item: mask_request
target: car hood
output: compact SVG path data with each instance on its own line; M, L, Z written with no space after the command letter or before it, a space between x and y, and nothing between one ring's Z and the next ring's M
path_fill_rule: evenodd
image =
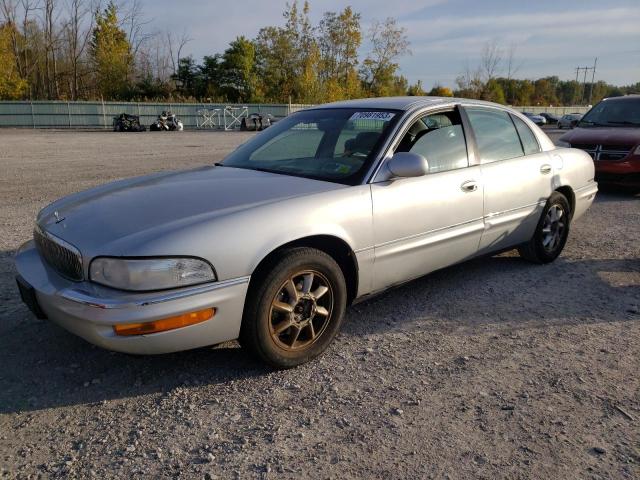
M101 251L105 254L122 255L127 253L101 247L117 243L129 236L136 235L136 240L142 240L145 232L154 236L195 223L208 221L216 217L293 197L312 194L345 187L344 185L303 178L228 167L205 167L189 171L161 173L114 182L66 197L51 204L39 213L37 222L39 226L77 247L82 251Z
M617 145L633 146L640 143L640 128L606 127L580 128L578 127L568 132L559 139L575 145L594 144Z

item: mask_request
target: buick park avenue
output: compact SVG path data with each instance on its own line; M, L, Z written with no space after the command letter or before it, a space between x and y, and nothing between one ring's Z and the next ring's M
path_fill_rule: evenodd
M187 171L161 173L114 182L60 199L43 209L37 216L32 239L20 247L16 256L19 290L24 301L38 317L47 318L92 343L108 349L136 354L158 354L202 347L236 339L260 360L279 368L293 367L315 358L329 346L339 330L348 305L393 286L477 256L517 248L523 258L534 263L553 262L566 244L572 222L585 213L597 193L593 159L582 150L555 147L546 135L524 115L503 106L472 100L425 97L403 97L344 101L296 112L251 139L217 164Z

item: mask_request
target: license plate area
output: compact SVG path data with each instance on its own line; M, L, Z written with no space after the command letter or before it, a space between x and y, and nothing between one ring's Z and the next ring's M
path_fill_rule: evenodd
M46 319L47 317L43 310L41 308L39 304L36 295L35 290L22 276L17 276L16 279L21 299L33 314L39 319Z

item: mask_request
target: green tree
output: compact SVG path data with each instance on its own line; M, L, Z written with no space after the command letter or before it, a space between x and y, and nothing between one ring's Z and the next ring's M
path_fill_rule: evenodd
M415 84L409 85L406 94L410 96L422 96L426 95L426 93L423 87L422 82L421 80L418 80Z
M196 97L196 87L198 79L198 68L192 56L179 58L177 72L172 77L176 83L178 91L183 95L189 97Z
M5 24L0 26L0 66L0 95L0 99L7 100L16 100L24 97L28 90L28 82L20 76L18 70L14 53L11 43L13 36L16 33L14 25Z
M264 89L264 96L266 101L282 102L295 95L295 71L292 64L292 54L295 50L295 38L285 29L278 27L265 27L260 30L256 39L256 48L257 58L256 67Z
M539 79L534 82L534 92L532 100L535 105L558 105L558 99L556 95L556 84L557 77L550 77L548 78L543 78Z
M235 102L247 102L255 100L257 91L256 62L256 51L254 43L250 41L243 36L240 36L230 43L222 56L222 62L220 66L220 79L221 83L220 87L225 97L229 100Z
M362 63L361 74L365 92L371 96L387 96L396 89L397 84L396 73L399 67L397 60L402 56L410 53L406 30L398 25L394 18L389 17L383 22L374 21L369 32L369 40L372 46L372 51Z
M312 102L321 94L320 81L318 74L320 56L317 41L314 35L314 30L309 19L309 5L306 1L301 12L295 0L292 4L288 4L284 13L285 27L266 27L260 30L255 41L258 77L264 86L264 97L266 101L286 102L290 98L294 101L299 102L303 101Z
M484 87L483 93L481 99L497 103L504 104L506 103L504 91L499 81L494 78L490 78L486 83Z
M95 70L97 92L105 98L114 99L125 98L130 91L129 80L133 65L133 57L130 43L125 32L120 28L118 23L117 8L112 0L102 12L96 12L95 19L95 24L90 45L90 53Z
M346 7L341 13L325 12L318 26L317 39L320 56L320 77L327 92L327 100L335 100L341 98L353 98L360 95L360 85L357 68L359 63L358 56L358 50L361 44L362 36L360 26L360 14L353 11L350 7Z
M444 87L440 85L436 85L429 91L428 95L432 96L449 97L453 97L454 95L451 89L447 87Z
M223 69L222 68L222 57L219 53L214 55L204 56L202 64L198 66L198 72L195 95L196 97L213 101L218 100L222 100L219 86L221 83Z
M533 84L530 80L518 80L515 93L515 105L519 105L524 106L532 104L532 98L535 92L535 88Z

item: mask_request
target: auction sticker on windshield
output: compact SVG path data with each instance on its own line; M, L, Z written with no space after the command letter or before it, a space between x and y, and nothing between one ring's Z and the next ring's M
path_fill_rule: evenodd
M376 112L357 112L352 115L349 120L353 121L354 120L375 120L388 121L392 119L395 115L395 113L389 112L384 112L378 111Z

